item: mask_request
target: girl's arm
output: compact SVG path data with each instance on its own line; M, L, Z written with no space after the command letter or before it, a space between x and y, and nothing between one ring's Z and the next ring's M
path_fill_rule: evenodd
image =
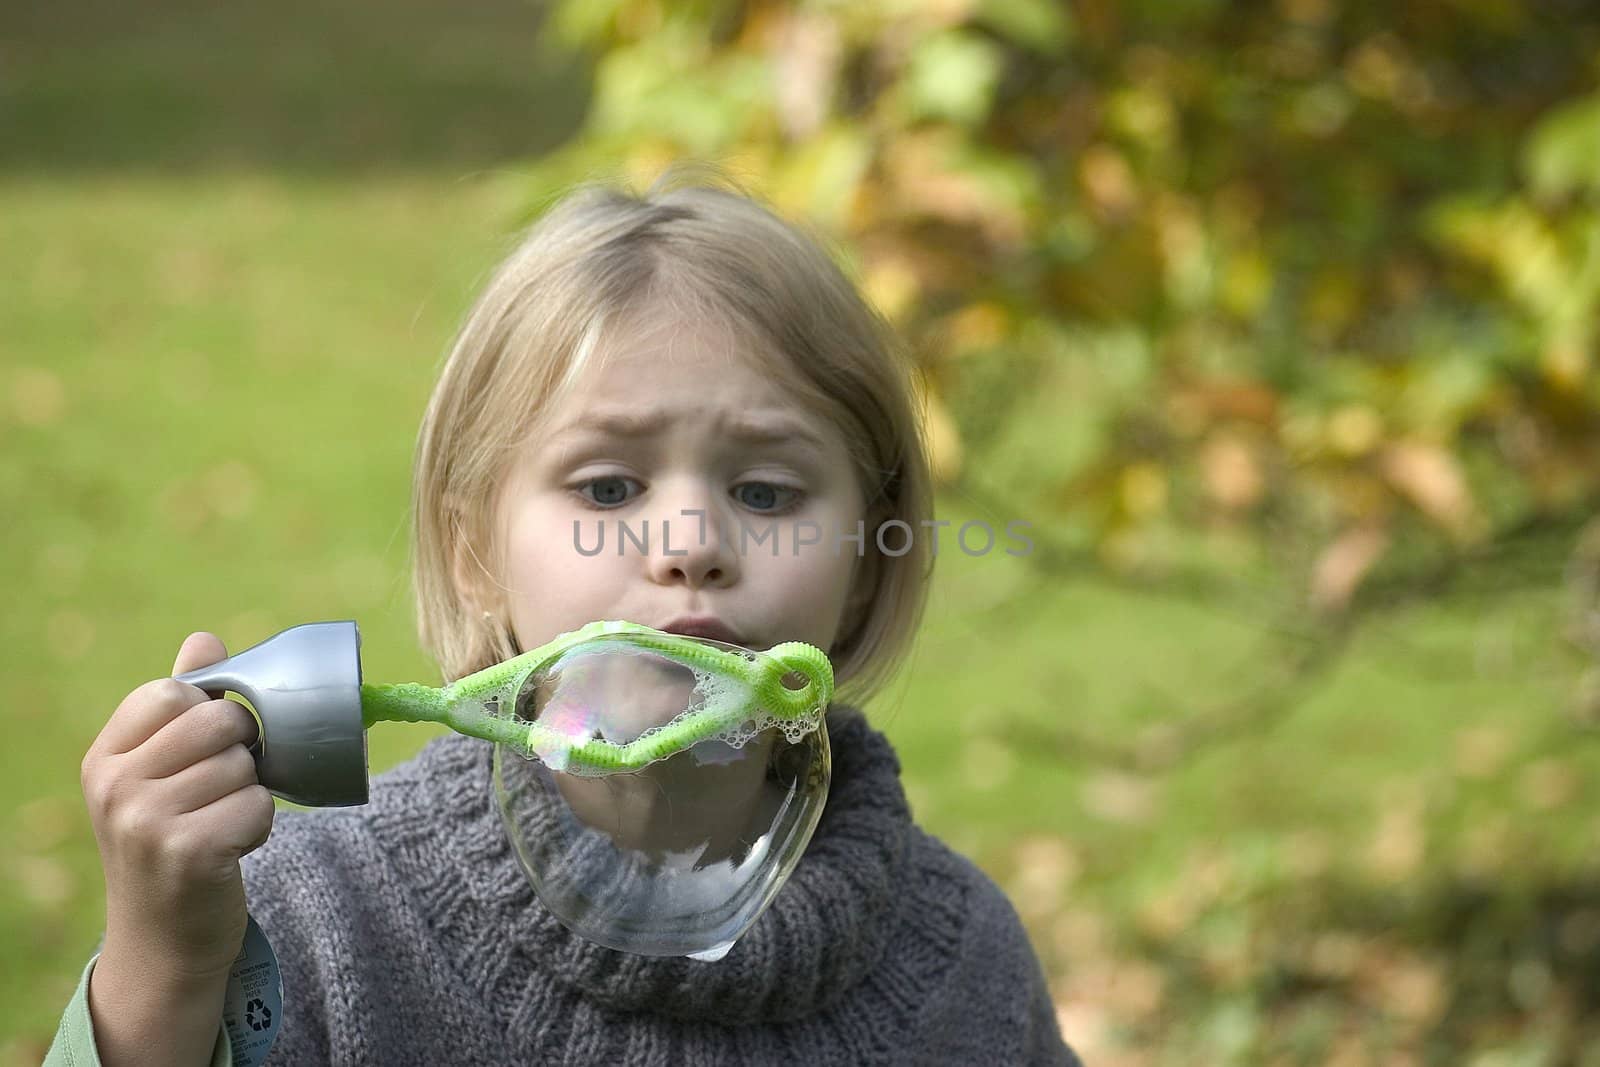
M139 1064L210 1065L219 1036L227 975L186 977L136 968L130 972L122 961L110 954L110 945L95 963L88 982L87 1006L102 1067Z
M60 1021L54 1041L45 1058L44 1067L98 1067L103 1063L89 1007L89 990L91 977L100 961L97 955L86 968L82 978ZM211 1045L206 1062L211 1067L232 1067L231 1049L225 1032L217 1019L211 1019ZM151 1062L157 1062L153 1057L161 1055L163 1050L154 1047L146 1057Z

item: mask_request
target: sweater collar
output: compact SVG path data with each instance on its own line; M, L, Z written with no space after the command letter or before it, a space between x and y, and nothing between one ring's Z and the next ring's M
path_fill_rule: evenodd
M537 899L506 837L491 791L492 745L453 735L432 741L415 760L374 781L369 820L407 880L426 885L448 870L452 892L423 894L419 902L433 930L465 933L443 938L463 977L486 997L529 988L536 971L594 1003L618 1011L717 1021L724 1025L788 1021L823 1011L838 1003L882 959L902 891L912 822L890 742L854 708L835 704L827 714L833 769L829 798L807 850L770 906L722 960L714 963L621 953L571 934ZM509 949L486 960L473 950L487 931L499 931Z

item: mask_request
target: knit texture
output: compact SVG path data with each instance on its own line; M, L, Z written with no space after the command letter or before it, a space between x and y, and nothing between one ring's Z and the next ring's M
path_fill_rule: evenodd
M434 740L415 759L375 779L365 808L280 813L270 842L244 861L248 904L279 954L286 1022L268 1064L779 1064L1077 1064L1060 1036L1040 966L1011 903L979 869L913 825L891 744L854 709L837 704L828 713L834 772L828 802L810 846L771 905L721 962L638 956L605 948L571 934L538 900L513 854L491 795L491 745L455 735Z

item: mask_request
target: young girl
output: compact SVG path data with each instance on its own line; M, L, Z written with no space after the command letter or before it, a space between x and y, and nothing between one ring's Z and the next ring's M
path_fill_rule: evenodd
M105 940L66 1013L50 1062L195 1064L231 1062L220 1021L225 982L245 934L247 907L275 949L284 987L283 1018L268 1064L1070 1064L1039 964L1009 901L983 873L912 823L891 745L853 706L836 701L826 713L834 764L828 803L805 854L767 911L719 962L620 953L574 936L540 904L510 848L491 793L491 744L449 735L375 781L366 807L276 813L253 768L254 721L244 709L166 677L137 688L120 704L84 760L82 777L108 884ZM841 692L859 705L903 660L922 607L930 567L931 485L905 364L886 328L818 245L743 195L704 185L663 184L641 198L593 187L572 195L538 222L495 274L461 330L421 425L414 481L414 556L420 637L449 681L599 619L622 619L760 649L799 640L829 651ZM217 637L197 632L181 645L174 675L225 656Z

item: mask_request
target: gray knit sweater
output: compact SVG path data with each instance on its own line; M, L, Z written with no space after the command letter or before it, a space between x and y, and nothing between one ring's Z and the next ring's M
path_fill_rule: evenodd
M243 864L250 908L278 953L284 985L284 1025L268 1065L649 1064L1078 1064L1060 1036L1039 962L1007 897L979 869L914 826L899 780L899 764L887 739L852 708L836 705L828 712L834 767L830 797L808 850L773 903L721 962L628 955L577 938L541 906L507 842L490 790L491 745L455 735L434 740L417 757L374 780L370 804L362 808L280 813L270 841Z

